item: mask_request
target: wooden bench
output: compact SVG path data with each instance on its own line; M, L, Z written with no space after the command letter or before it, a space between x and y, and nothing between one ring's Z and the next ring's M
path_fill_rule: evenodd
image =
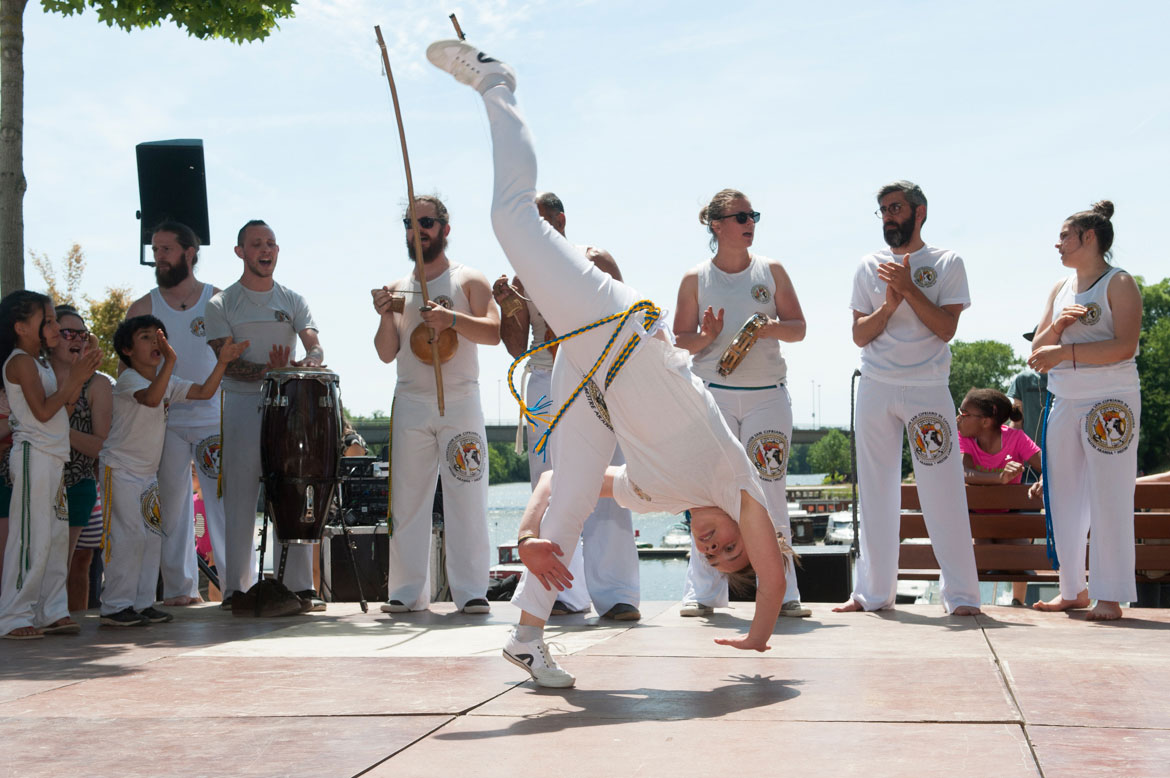
M973 539L1026 539L1036 541L1028 546L1002 543L975 544L974 550L980 581L1015 582L1055 582L1059 579L1046 556L1045 538L1046 534L1042 499L1029 499L1027 485L966 486ZM1135 493L1135 576L1139 583L1151 582L1170 583L1170 574L1162 578L1162 573L1170 568L1170 484L1138 484ZM938 562L929 543L903 542L900 546L898 578L912 580L933 580L939 577ZM904 483L901 487L901 508L900 537L902 541L928 538L916 486ZM976 511L1005 510L1012 513L981 513ZM1154 578L1148 577L1147 572L1156 573Z

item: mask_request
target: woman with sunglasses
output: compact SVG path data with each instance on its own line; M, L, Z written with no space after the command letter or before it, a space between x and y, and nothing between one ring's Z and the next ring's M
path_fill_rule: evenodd
M699 214L699 221L707 227L714 256L686 272L680 284L673 329L677 344L694 355L692 371L705 383L732 432L743 445L763 484L769 515L778 533L791 540L786 492L786 477L792 425L791 401L785 385L786 367L779 343L802 341L806 326L802 310L788 274L779 262L750 252L760 216L744 193L726 188L716 193ZM728 580L702 561L693 539L680 615L700 617L728 604ZM800 604L794 565L786 568L786 597L780 615L802 617L811 613ZM733 367L723 356L742 331L754 333L739 340L751 346Z
M112 419L112 385L104 374L96 373L84 384L79 398L70 411L70 458L63 469L69 519L68 571L67 586L70 611L85 610L88 603L89 570L93 549L77 549L78 538L90 521L97 498L96 464L102 445L110 430ZM71 367L81 354L92 337L78 311L70 305L58 305L55 310L60 329L60 341L50 350L50 364L60 385L68 375Z
M1111 202L1103 201L1064 220L1056 247L1063 265L1074 271L1055 285L1047 301L1028 362L1033 369L1048 374L1049 401L1041 443L1044 453L1044 496L1059 565L1060 595L1048 602L1035 603L1037 610L1061 611L1088 607L1092 596L1098 603L1087 615L1090 620L1113 620L1122 617L1120 603L1136 601L1133 504L1141 407L1140 381L1135 361L1141 328L1142 297L1133 277L1108 262L1114 237ZM1089 537L1089 588L1085 587L1085 544Z

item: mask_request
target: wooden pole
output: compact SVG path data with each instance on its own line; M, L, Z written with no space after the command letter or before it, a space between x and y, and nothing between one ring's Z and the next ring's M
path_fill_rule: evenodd
M462 30L460 26L456 17L456 14L452 13L450 17L456 32L458 38L462 41L466 39L465 35Z
M391 93L400 138L408 190L409 216L413 229L416 270L424 300L430 300L426 284L425 271L422 255L421 241L415 213L415 199L402 116L386 47L379 25L374 27ZM432 359L435 375L439 415L444 416L445 404L437 332L431 328L431 345Z

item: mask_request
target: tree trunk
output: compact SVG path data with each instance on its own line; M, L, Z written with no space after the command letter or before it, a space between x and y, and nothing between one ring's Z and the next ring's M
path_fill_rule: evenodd
M23 169L22 145L23 141L23 16L28 0L0 0L0 290L4 295L24 287L23 198L27 185Z

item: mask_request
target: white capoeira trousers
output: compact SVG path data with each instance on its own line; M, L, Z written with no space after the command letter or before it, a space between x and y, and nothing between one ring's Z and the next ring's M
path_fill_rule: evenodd
M217 563L222 571L225 527L223 500L217 495L220 453L220 430L218 424L195 427L167 427L164 445L158 472L159 494L164 532L161 553L161 568L164 598L199 595L198 568L195 549L193 488L191 471L192 461L197 466L205 509L205 524Z
M901 450L904 435L908 436L919 497L933 551L940 565L940 594L947 613L961 606L980 607L980 596L956 425L955 408L947 386L898 386L863 377L858 386L856 410L857 463L860 486L860 556L856 568L857 579L851 598L869 611L891 606L895 601L899 553Z
M108 530L104 535L105 577L101 595L101 615L114 614L129 607L139 611L153 605L156 599L162 541L161 530L161 515L157 479L136 477L102 463L103 517Z
M257 580L256 546L256 511L261 486L260 430L262 416L259 393L232 392L224 389L222 418L223 446L220 459L223 472L223 501L225 517L224 545L222 554L217 548L217 567L224 596L236 591L246 592ZM317 549L317 544L289 544L283 584L290 590L298 592L314 588L312 572L312 558ZM274 572L279 568L280 543L274 543L267 550Z
M749 458L757 468L767 502L766 506L774 526L791 545L792 536L787 504L786 481L788 462L791 447L792 413L789 393L782 384L773 388L752 390L709 388L729 427L744 446ZM727 578L705 562L692 537L692 546L684 588L683 602L699 602L712 607L725 607L729 604ZM795 565L788 559L785 572L785 601L800 600Z
M10 471L13 488L8 517L8 536L4 554L2 591L0 595L0 635L25 627L45 627L69 615L66 582L68 566L68 518L59 519L57 511L64 461L40 451L26 441L13 446L9 454ZM23 496L27 488L29 505L26 511Z
M488 465L485 424L478 392L464 397L446 399L444 416L439 416L434 396L396 395L392 414L391 495L392 533L389 540L388 599L400 601L413 610L425 610L430 603L431 587L430 560L434 487L438 476L442 485L447 580L455 606L461 609L469 600L485 598L492 555L487 527Z
M574 578L572 587L558 594L557 598L576 612L587 610L591 601L597 614L604 614L617 603L640 606L639 562L635 543L631 512L617 504L612 498L599 499L585 521L582 534L583 545L572 556L568 569ZM533 405L543 396L551 400L553 410L558 409L565 398L552 395L550 371L538 369L531 372L525 395ZM548 427L538 423L535 428L528 427L530 481L534 488L541 475L552 467L551 459L532 453L531 448ZM617 466L625 463L618 449L609 464ZM604 426L599 417L596 424Z
M1095 399L1067 399L1055 396L1047 422L1045 448L1045 475L1056 549L1060 565L1059 576L1061 598L1074 599L1085 589L1085 544L1089 542L1089 597L1114 602L1134 602L1137 598L1135 574L1134 494L1141 409L1140 392L1112 392Z

